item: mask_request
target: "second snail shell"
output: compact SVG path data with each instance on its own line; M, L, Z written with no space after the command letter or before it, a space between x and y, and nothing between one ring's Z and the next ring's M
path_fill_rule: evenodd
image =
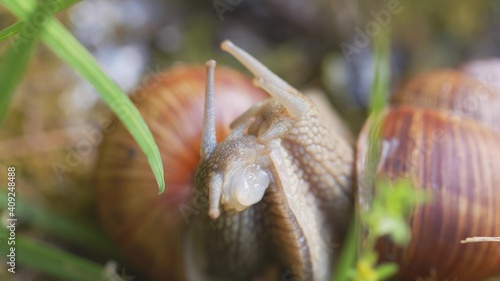
M399 275L410 280L417 278L438 278L435 280L458 280L475 281L500 274L500 244L484 243L462 244L461 241L474 236L498 236L500 232L500 216L496 215L500 200L500 130L500 92L494 88L461 71L448 69L433 71L417 75L396 93L387 112L381 129L382 149L376 176L392 180L409 179L417 189L426 191L430 196L430 201L414 210L409 222L412 241L404 248L397 247L387 239L381 239L377 245L382 261L396 261L400 267ZM367 127L358 139L358 179L363 177L367 144ZM370 200L366 195L370 188L358 182L359 195L364 203Z

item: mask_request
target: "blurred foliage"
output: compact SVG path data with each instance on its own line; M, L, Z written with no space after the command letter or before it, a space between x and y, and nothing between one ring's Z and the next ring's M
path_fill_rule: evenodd
M376 242L380 238L387 236L397 245L404 246L410 241L411 232L407 223L407 219L416 205L423 203L426 199L422 191L417 191L409 180L401 180L397 182L391 182L386 179L377 179L376 173L380 155L380 129L384 116L384 110L386 106L389 89L390 72L389 68L390 62L390 41L389 28L384 28L374 39L373 51L374 63L374 75L370 96L370 107L369 148L366 155L367 161L362 173L362 179L358 177L358 181L363 181L362 188L370 188L367 198L361 198L365 195L358 194L356 202L355 215L352 226L340 258L339 265L336 269L336 273L333 280L342 281L352 280L357 281L376 281L385 280L397 273L398 267L396 263L386 263L378 264L378 254L375 249Z

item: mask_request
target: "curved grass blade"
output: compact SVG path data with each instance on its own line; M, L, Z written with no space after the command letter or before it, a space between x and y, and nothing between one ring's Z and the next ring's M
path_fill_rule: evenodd
M99 264L77 256L57 248L50 246L21 234L17 234L15 240L15 262L14 273L18 273L18 264L36 269L43 273L63 280L74 281L103 280L124 280L118 276L111 276L115 279L106 278L107 272L106 268ZM7 230L2 226L0 233L0 253L4 258L12 253L10 247L5 243L8 236ZM7 261L8 268L12 268L11 267Z
M82 281L87 280L97 280L101 279L103 272L103 267L80 257L75 256L53 247L41 243L23 236L24 235L18 235L16 243L16 253L20 264L34 268L35 268L47 274L68 280Z
M0 41L4 40L18 33L25 25L23 21L19 21L14 24L0 31Z
M30 58L36 45L37 37L42 25L34 25L30 30L30 36L18 36L13 40L5 52L0 63L0 89L1 93L0 98L0 125L6 113L13 94L24 72ZM41 8L40 6L30 14L29 14L26 21L21 21L24 23L34 20L35 15L41 14L41 23L43 23L45 14L40 12Z
M159 150L150 131L142 117L136 108L115 82L112 81L104 72L92 56L65 27L53 18L47 18L46 22L43 28L40 32L41 39L61 58L88 81L93 85L107 104L123 123L142 149L146 156L155 176L161 194L164 190L164 175L163 166ZM26 17L35 6L35 2L31 0L16 1L14 0L3 0L2 2L15 14L19 17Z
M75 220L74 218L62 215L54 212L44 207L33 202L30 202L18 196L16 198L16 217L21 221L39 230L41 230L61 240L72 244L84 249L91 249L95 252L105 255L110 256L111 254L115 255L116 250L105 235L99 230L96 225L88 221ZM6 211L8 206L8 200L7 187L0 185L0 211Z
M330 280L345 281L349 280L351 275L351 271L356 261L358 253L359 229L359 223L356 218L353 218L351 222L344 242L339 256L338 262L335 269L333 278Z
M4 29L0 31L0 41L4 40L18 33L26 27L26 23L23 21L19 21ZM52 1L53 4L44 6L48 8L51 14L55 14L71 6L80 1L81 0L67 0L62 2L58 1Z
M366 186L372 186L374 182L376 167L379 151L379 131L383 117L383 111L386 106L389 89L390 67L390 32L389 28L383 28L381 32L374 38L373 47L374 47L373 54L375 71L375 75L370 94L370 119L374 120L369 133L370 139L370 145L367 163L365 168L367 181ZM374 250L371 244L367 247L366 245L361 245L362 235L366 226L362 224L361 217L363 212L370 212L360 207L358 199L356 201L355 213L341 253L339 259L333 280L340 281L352 280L352 276L355 271L355 263L362 258L362 253L372 253ZM376 280L383 280L389 275L393 273L394 265L388 265L381 268L377 273L378 275ZM376 272L377 268L372 270Z

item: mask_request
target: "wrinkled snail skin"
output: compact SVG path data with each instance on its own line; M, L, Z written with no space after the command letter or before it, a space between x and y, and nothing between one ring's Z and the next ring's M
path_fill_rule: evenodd
M382 154L378 165L377 176L395 180L403 178L412 179L415 188L424 190L431 195L432 201L415 209L409 221L412 237L410 244L403 249L396 247L388 240L380 240L377 247L383 261L396 261L400 266L399 276L411 280L433 276L439 280L477 281L500 274L500 245L496 243L460 244L464 238L478 236L498 236L500 232L499 200L500 184L500 135L498 129L500 118L500 94L487 85L460 71L444 70L420 75L413 79L395 95L392 105L388 108L381 130ZM357 166L358 179L363 177L368 138L368 122L358 139ZM358 181L358 190L361 200L366 200L366 187Z
M346 141L335 135L333 130L325 126L318 111L310 100L271 72L252 57L231 43L227 41L222 46L247 67L255 76L255 84L270 94L272 98L255 105L233 122L231 134L210 153L202 155L196 178L196 192L201 202L207 202L205 214L198 222L203 230L205 255L212 257L206 264L204 271L226 280L249 280L268 258L286 270L291 270L298 280L324 281L329 280L332 266L333 251L337 250L331 246L339 242L352 213L353 192L352 179L354 154L352 146ZM202 147L216 147L209 141L213 136L203 140ZM249 186L250 195L243 186Z

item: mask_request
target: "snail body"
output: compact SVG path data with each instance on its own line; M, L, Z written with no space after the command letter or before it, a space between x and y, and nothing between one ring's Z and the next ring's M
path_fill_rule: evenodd
M356 150L346 137L330 124L312 101L270 71L247 53L226 40L221 46L250 70L255 77L251 93L260 87L272 97L256 102L263 95L249 99L251 107L232 116L231 131L217 120L222 112L213 96L220 91L219 74L214 72L215 62L207 62L207 85L204 111L198 96L197 111L184 116L195 128L192 134L197 140L186 147L176 147L171 144L187 144L168 131L183 132L192 128L176 125L173 130L156 120L172 120L171 112L185 103L174 97L172 105L164 106L161 94L144 108L143 114L153 109L145 118L162 150L174 150L181 153L175 156L162 153L165 162L192 156L190 172L172 172L179 164L165 164L165 173L175 176L187 175L178 189L167 181L166 194L156 197L153 178L143 157L130 158L130 146L137 150L131 138L118 135L104 142L96 178L99 197L100 214L111 235L117 238L135 263L148 257L148 264L143 266L149 277L158 280L257 280L270 264L298 280L329 281L336 249L333 245L341 242L352 213L356 190L361 197L373 188L362 183L367 145L368 123L358 139ZM435 200L415 210L410 222L413 241L403 250L381 239L377 245L383 259L398 262L401 266L400 276L408 278L425 277L432 273L440 279L457 277L461 280L477 280L500 273L500 246L493 243L464 245L458 243L468 236L497 236L500 231L500 217L495 216L500 185L499 162L500 157L497 113L485 112L485 107L495 108L498 100L494 90L459 72L434 75L438 82L426 77L417 87L411 83L397 94L387 110L381 133L383 147L377 176L396 180L403 177L413 180L415 186L429 191ZM464 106L460 99L477 100L476 107ZM156 235L149 242L143 239L152 233ZM165 91L180 90L170 85ZM467 92L468 88L477 90L474 95ZM459 167L470 160L470 166ZM466 86L453 86L464 81Z
M205 230L204 236L210 238L207 247L208 256L216 257L208 267L215 271L227 273L227 268L236 268L227 280L243 280L252 276L240 276L243 268L253 267L253 263L236 255L216 255L225 251L240 253L245 252L239 247L251 247L260 251L251 251L256 262L275 254L276 262L286 269L293 269L293 274L300 280L329 280L332 259L331 243L336 242L348 223L352 207L353 195L352 179L346 175L352 174L353 148L347 141L334 134L322 121L319 112L310 100L271 72L255 59L231 43L227 41L222 46L244 64L257 77L253 82L273 97L255 105L232 123L233 132L221 143L216 145L213 131L204 135L201 160L196 177L196 189L207 204L204 218L200 220ZM249 231L269 241L266 245L247 243L258 238L240 234ZM213 116L206 116L205 128L209 127ZM252 223L252 227L241 225L242 221ZM221 240L216 237L230 237ZM204 112L210 112L210 108L206 108Z

